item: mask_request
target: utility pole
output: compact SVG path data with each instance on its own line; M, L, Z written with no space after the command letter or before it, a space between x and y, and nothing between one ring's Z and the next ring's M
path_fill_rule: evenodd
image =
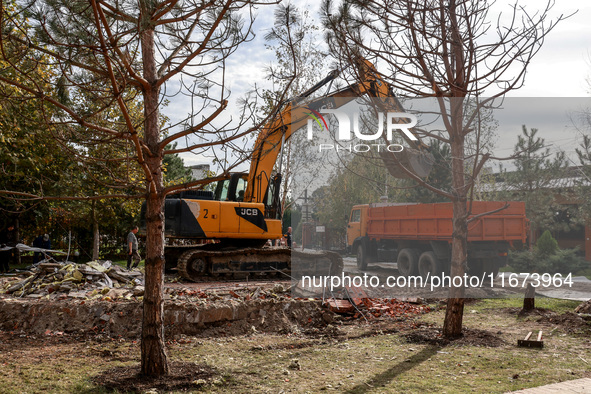
M302 219L306 222L308 222L310 217L309 212L309 207L308 200L309 200L308 196L307 189L304 190L304 195L303 197L299 197L298 200L304 200L304 202L302 205L304 209L302 213Z

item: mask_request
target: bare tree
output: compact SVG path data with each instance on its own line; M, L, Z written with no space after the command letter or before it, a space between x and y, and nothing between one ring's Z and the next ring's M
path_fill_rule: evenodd
M250 120L250 109L246 105L231 124L229 116L220 116L228 107L229 91L226 87L226 61L241 44L251 39L254 7L273 2L250 0L136 0L32 0L21 9L2 3L0 46L1 55L12 71L0 74L0 82L16 87L22 97L38 100L58 111L46 114L46 123L59 126L49 138L55 138L82 163L93 163L93 170L87 173L100 183L108 183L111 190L119 191L107 196L70 196L75 199L124 198L145 198L147 229L146 273L141 352L141 373L149 377L168 373L163 324L164 234L163 204L167 194L206 182L202 180L180 185L164 186L162 166L165 155L189 152L219 156L221 149L241 151L240 138L256 128L238 129ZM167 125L160 112L167 102L186 98L177 105L187 109L185 118ZM11 194L19 198L40 199L61 199L65 197L20 192ZM34 73L35 64L48 64L57 71L41 78ZM27 68L15 59L28 59ZM235 156L241 161L247 156L243 154Z
M509 10L509 14L500 16L494 29L490 22L489 8L492 2L468 0L358 0L344 1L336 11L331 0L325 0L323 7L325 26L330 30L329 41L333 53L338 53L342 62L351 62L360 54L374 62L381 71L381 75L396 91L409 97L433 97L437 101L443 130L425 134L450 146L451 153L452 191L448 192L436 189L404 168L401 169L423 186L449 198L452 202L454 211L451 268L451 276L464 276L467 264L467 232L474 183L485 163L494 156L485 150L481 133L481 110L490 106L495 98L501 98L508 92L523 86L527 67L543 43L545 37L563 16L551 21L548 15L554 3L550 0L540 12L530 14L516 3ZM465 287L451 287L443 330L446 337L461 336ZM472 149L467 153L467 139L471 135ZM483 98L485 92L490 96Z
M277 6L275 14L275 25L265 36L267 49L273 50L276 60L268 67L267 74L272 83L271 89L265 90L263 94L264 101L262 108L263 115L268 113L268 107L274 105L278 98L286 94L288 99L297 100L301 94L314 85L318 80L326 66L324 62L326 55L318 46L320 27L314 24L307 9L302 11L291 4ZM316 156L305 150L303 146L307 145L303 133L294 133L285 143L282 160L275 164L281 168L282 180L282 193L281 202L284 212L294 204L298 196L292 196L288 203L288 193L293 191L293 186L295 174L309 173L314 171L313 167L318 160Z

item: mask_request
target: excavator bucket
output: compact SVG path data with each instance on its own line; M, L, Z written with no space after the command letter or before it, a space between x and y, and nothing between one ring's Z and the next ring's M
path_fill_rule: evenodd
M403 151L394 153L386 151L380 151L381 159L391 175L396 178L410 178L411 176L400 167L403 167L418 177L423 178L428 176L433 166L435 160L432 154L425 150L419 150L406 147Z

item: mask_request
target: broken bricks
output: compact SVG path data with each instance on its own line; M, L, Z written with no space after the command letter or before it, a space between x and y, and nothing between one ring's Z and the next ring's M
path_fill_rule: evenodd
M352 319L363 317L367 319L383 317L398 317L404 315L425 313L430 311L429 306L419 305L415 304L418 300L405 301L393 299L383 299L369 298L362 288L351 286L347 286L340 295L336 295L326 300L324 304L330 310L335 313L346 315L352 315Z

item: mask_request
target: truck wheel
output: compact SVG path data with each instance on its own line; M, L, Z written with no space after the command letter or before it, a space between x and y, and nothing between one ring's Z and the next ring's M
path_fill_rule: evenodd
M357 268L361 270L365 270L366 269L368 264L367 261L367 251L363 244L359 244L357 248Z
M434 252L428 251L421 254L419 258L418 265L419 274L424 278L426 278L428 274L431 277L439 275L441 269L441 265Z
M410 276L418 274L418 254L416 250L406 248L408 249L403 249L399 252L397 260L397 264L399 273L404 276Z

